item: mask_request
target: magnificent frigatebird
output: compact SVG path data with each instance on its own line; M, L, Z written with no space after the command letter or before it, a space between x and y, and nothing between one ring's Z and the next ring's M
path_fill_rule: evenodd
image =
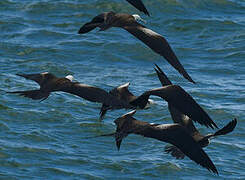
M116 141L117 148L120 149L121 144L122 140L130 134L136 134L141 135L145 137L153 138L165 142L170 143L178 148L187 156L192 160L198 164L199 164L210 171L219 174L215 166L208 156L197 142L193 138L186 129L186 128L181 125L176 123L174 124L155 124L137 120L132 116L136 113L135 109L134 111L128 113L118 118L114 121L117 127L116 132L114 133L102 135L100 136L114 136Z
M155 52L159 54L165 58L174 68L188 80L193 83L195 83L192 79L188 74L180 62L167 41L164 37L157 33L153 31L138 23L137 20L140 19L142 20L139 15L132 15L120 13L109 12L105 12L93 18L92 21L87 23L81 27L78 33L81 34L87 33L92 30L99 26L101 32L108 29L112 27L119 27L124 29L133 35L144 43Z
M195 141L199 143L201 147L205 147L209 145L210 141L209 140L210 138L218 136L227 134L233 131L236 126L237 122L237 120L235 119L229 122L226 126L219 130L214 133L203 135L198 131L194 125L192 120L187 116L179 111L172 105L168 102L168 108L170 112L173 122L181 125L186 128L186 129L189 133L194 139ZM172 83L161 69L160 67L155 64L156 67L155 70L162 85L163 86L173 85L172 84ZM165 151L178 159L183 159L185 155L175 146L166 146Z

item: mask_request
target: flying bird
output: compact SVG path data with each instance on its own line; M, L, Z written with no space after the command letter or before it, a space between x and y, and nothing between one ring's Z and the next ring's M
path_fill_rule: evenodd
M75 95L80 97L89 101L95 102L102 103L107 106L108 109L112 109L129 108L134 107L125 101L121 100L109 93L102 89L97 87L79 83L77 82L72 82L73 77L71 75L61 78L59 78L52 74L53 73L43 72L45 73L35 74L17 74L17 75L25 78L34 81L40 85L40 89L35 90L21 91L7 92L10 93L19 94L19 95L27 97L36 100L43 100L47 99L50 94L51 93L57 91L61 91Z
M235 119L231 121L225 126L221 129L217 131L214 133L203 135L197 130L193 123L192 119L187 116L179 111L172 105L168 102L168 108L170 112L173 122L181 125L186 128L186 129L189 133L194 139L202 148L208 146L210 142L210 139L214 137L227 134L233 131L236 126L237 122L237 120ZM172 83L161 69L160 67L155 64L156 67L155 70L162 85L163 86L173 85L172 84ZM172 146L166 146L165 151L178 159L182 159L186 156L175 146L170 145Z
M129 103L138 97L132 94L128 89L130 83L123 84L115 88L108 92L102 89L97 87L79 83L77 82L72 82L73 78L71 75L61 78L59 78L51 73L46 72L38 74L17 74L17 75L36 82L40 85L40 89L35 90L21 91L7 92L10 93L19 94L19 95L30 98L35 100L39 100L43 101L49 97L50 93L57 91L61 91L75 95L80 97L89 101L95 102L102 103L100 114L100 119L102 120L108 110L121 109L125 108L126 109L130 108L133 109L137 108ZM147 104L153 104L152 100L149 99Z
M83 25L80 29L78 33L81 34L87 33L99 26L100 30L100 31L104 31L112 27L117 27L125 29L127 31L140 40L150 48L156 53L160 54L162 56L185 78L190 81L190 82L195 83L192 79L188 74L178 59L174 52L165 38L159 34L149 29L137 22L137 20L141 20L143 21L141 17L138 15L132 15L120 13L109 12L105 12L105 13L100 14L92 19L93 20Z
M134 100L134 101L130 102L131 105L136 106L142 109L145 107L148 100L151 95L158 96L167 101L169 105L169 107L173 107L180 112L185 115L186 115L194 121L206 126L206 127L217 128L219 128L218 127L209 116L201 107L184 89L177 85L173 85L172 84L164 86L163 87L150 90L149 90L145 92Z
M115 97L119 99L120 101L124 101L129 104L131 103L129 102L131 102L137 98L137 96L136 96L128 90L130 83L128 83L130 82L126 83L114 88L110 91L109 90L109 94L110 94ZM103 103L101 108L100 115L100 117L101 121L104 117L107 111L108 110L110 110L107 108L111 108L109 106ZM148 107L148 105L155 103L152 101L154 100L149 99L147 103L147 105L146 107ZM135 106L133 109L136 108Z
M150 16L149 12L148 11L145 6L141 0L125 0L137 9L147 15Z
M145 137L157 139L157 140L169 143L177 147L187 156L192 160L203 167L208 169L208 170L218 174L218 172L215 166L211 160L198 143L193 139L183 126L176 124L154 124L142 121L137 120L132 116L136 113L135 109L134 111L128 113L118 118L114 122L117 127L115 133L107 134L100 136L114 136L116 141L117 148L120 149L121 144L122 140L130 134L136 134L141 135Z

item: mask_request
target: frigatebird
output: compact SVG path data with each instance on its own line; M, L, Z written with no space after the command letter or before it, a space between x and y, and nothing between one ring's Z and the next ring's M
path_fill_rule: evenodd
M217 128L219 127L213 121L210 117L197 102L193 99L191 95L187 93L184 89L177 85L173 85L171 84L160 88L153 89L146 91L141 95L137 97L134 101L130 102L131 105L136 106L142 109L145 107L148 100L151 95L158 96L167 101L170 107L174 106L173 107L183 114L186 115L194 121L206 126L206 127Z
M162 56L185 78L190 81L190 82L195 83L192 79L188 74L178 59L174 52L165 38L159 34L149 29L137 22L137 20L142 20L139 15L134 15L119 13L110 12L107 12L100 14L92 19L93 20L83 25L77 33L81 34L87 33L99 26L100 30L100 31L104 31L112 27L117 27L125 29L127 31L133 35L140 40L150 48L156 53L160 54Z
M187 116L179 111L172 105L168 102L168 108L170 112L173 122L181 125L186 128L186 129L196 142L198 142L202 148L208 146L210 142L210 138L218 136L227 134L233 131L236 126L237 122L237 120L235 119L231 121L225 126L221 129L217 131L214 133L203 135L197 130L193 123L192 119ZM157 64L154 65L156 66L155 70L161 83L163 87L165 86L172 85L172 83L168 78L166 75ZM165 151L178 159L183 159L185 155L175 146L170 145L172 146L166 146Z
M131 93L128 89L128 88L130 84L131 83L128 83L121 85L109 91L109 95L110 94L115 97L119 99L120 100L125 101L129 103L138 97L136 97L136 96ZM107 111L109 106L104 103L103 103L101 108L100 115L100 116L101 121L104 117Z
M71 75L61 78L59 78L51 73L46 72L38 74L17 74L17 75L36 82L40 85L40 89L36 90L21 91L7 92L12 93L27 97L36 100L43 100L47 99L51 92L57 91L61 91L76 95L80 97L89 101L95 102L102 103L100 114L100 119L102 120L107 110L120 109L124 109L122 108L129 109L127 108L135 109L135 107L129 103L138 97L134 96L128 89L130 83L123 84L115 88L108 92L102 89L97 87L79 83L77 82L72 82L73 78ZM149 98L148 104L153 103Z
M137 120L132 116L136 113L136 109L118 118L114 122L117 127L115 133L105 134L99 136L114 136L116 141L117 148L120 150L122 140L130 134L136 134L141 135L145 137L152 138L165 142L170 143L178 148L187 156L192 160L203 167L208 169L208 170L218 174L218 172L215 166L211 160L201 147L198 142L196 142L186 129L186 128L181 125L177 123L173 124L155 124Z
M72 82L73 77L70 75L65 77L59 78L52 74L53 73L43 72L45 73L29 74L17 74L17 75L25 78L34 81L40 85L40 89L35 90L21 91L7 92L9 93L13 93L30 98L36 100L43 100L47 99L51 92L60 91L61 91L75 95L79 96L80 97L89 101L101 103L105 104L107 107L107 109L111 109L132 108L132 106L126 101L121 100L123 99L119 99L111 94L102 89L97 87L79 83L80 82Z
M129 88L130 83L129 82L124 84L123 84L117 87L116 87L109 91L109 95L110 94L115 97L122 101L125 101L130 104L131 102L137 98L137 96L136 96L131 92L130 92L128 88ZM102 104L101 110L100 113L100 119L102 120L104 117L108 109L108 106L106 104ZM149 99L147 103L149 105L154 103L153 100Z

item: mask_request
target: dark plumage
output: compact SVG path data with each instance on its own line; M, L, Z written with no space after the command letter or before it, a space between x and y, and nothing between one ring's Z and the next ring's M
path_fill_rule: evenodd
M169 85L163 87L150 90L145 92L140 96L138 98L131 102L131 104L140 108L144 108L145 107L148 100L151 95L159 96L160 97L168 102L170 106L172 106L179 111L184 114L191 118L196 122L200 122L199 123L208 127L214 128L214 127L218 128L217 126L209 116L200 106L184 89L179 86L175 85Z
M40 85L40 89L38 90L23 91L7 92L9 93L13 93L30 98L36 100L45 100L49 96L51 92L60 91L66 92L80 97L89 101L101 103L105 104L107 107L107 109L112 109L129 108L134 107L127 102L122 100L121 100L109 93L102 89L97 87L79 83L77 82L72 82L71 76L68 76L64 78L59 78L52 74L47 72L43 73L37 74L16 74L27 79L32 80L36 82Z
M151 15L149 13L145 6L141 0L125 0L137 9L142 12L149 16Z
M189 133L195 140L195 141L199 143L201 147L207 147L209 143L209 139L216 136L223 135L227 134L233 131L236 126L237 122L237 120L235 119L231 121L224 127L213 134L202 135L196 128L193 123L192 119L187 116L179 111L172 105L168 102L168 106L173 122L181 125L186 128L186 129ZM161 83L163 87L165 86L172 85L171 81L168 78L165 74L160 68L160 67L155 64L156 67L155 70ZM165 150L167 153L171 153L172 155L178 159L182 159L185 156L177 147L173 146L167 146Z
M109 94L110 94L115 97L119 99L120 100L125 101L130 104L130 102L137 98L136 96L131 93L128 89L128 88L130 84L131 83L128 83L121 85L115 88L110 91L109 90ZM105 115L108 109L108 105L107 105L103 103L101 108L100 115L100 119L104 119L103 118Z
M210 171L219 174L215 166L208 156L203 150L199 144L193 139L183 126L176 124L150 124L146 122L137 120L132 117L136 111L131 112L126 114L119 118L114 121L117 126L116 132L114 133L102 135L103 136L115 136L117 147L119 151L122 140L130 134L137 134L142 136L156 139L160 141L167 142L177 147L187 156L192 160L198 164L199 164Z
M33 74L16 74L22 77L32 80L36 82L40 85L40 89L36 90L21 91L7 92L12 93L27 97L36 100L45 100L49 96L51 92L57 91L61 91L76 95L80 97L89 101L95 102L102 103L100 114L100 119L102 120L108 110L119 109L125 108L126 109L130 108L133 109L137 108L129 103L138 97L135 97L128 89L129 83L124 84L112 89L109 93L102 89L97 87L79 83L77 82L72 82L72 76L68 76L64 78L59 78L52 74L45 72L47 73Z
M174 52L165 38L159 34L151 30L140 24L135 20L140 19L142 19L137 15L132 15L119 13L109 12L105 12L93 18L92 21L85 24L81 27L78 33L81 34L87 33L92 30L99 26L101 32L108 29L112 27L117 27L125 29L127 31L133 35L140 40L150 48L156 53L160 54L162 56L185 78L190 81L190 82L195 83L192 79L188 74L178 59Z

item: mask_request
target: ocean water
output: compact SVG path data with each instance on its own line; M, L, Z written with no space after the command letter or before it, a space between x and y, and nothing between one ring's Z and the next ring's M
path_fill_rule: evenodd
M130 5L124 0L0 0L0 159L0 179L181 179L198 179L202 180L211 179L245 179L245 4L244 0L143 0L152 17L145 16ZM89 102L69 94L61 93L52 93L48 99L42 102L36 101L15 95L5 93L5 91L27 90L38 88L37 84L15 75L17 73L38 73L48 71L60 77L72 74L76 81L100 87L107 90L124 83L130 82L130 91L137 95L149 89L156 88L161 86L153 69L154 63L158 64L168 76L173 83L180 85L195 98L198 103L206 110L220 128L225 125L234 118L238 119L237 127L231 134L213 139L211 143L205 150L216 166L219 172L219 176L213 174L196 164L188 158L177 160L164 153L165 143L135 135L129 135L123 142L118 153L113 137L104 137L92 139L85 138L115 131L113 120L129 110L109 111L102 122L98 120L100 104ZM78 35L77 32L82 25L98 14L107 11L111 11L135 14L140 14L147 22L146 26L163 35L169 42L185 68L197 84L191 84L181 76L168 64L164 58L156 54L134 37L122 29L112 28L103 33L96 30L84 35ZM135 119L156 123L172 123L166 102L156 97L152 97L155 103L150 109L136 112ZM209 133L214 131L195 123L202 133Z

